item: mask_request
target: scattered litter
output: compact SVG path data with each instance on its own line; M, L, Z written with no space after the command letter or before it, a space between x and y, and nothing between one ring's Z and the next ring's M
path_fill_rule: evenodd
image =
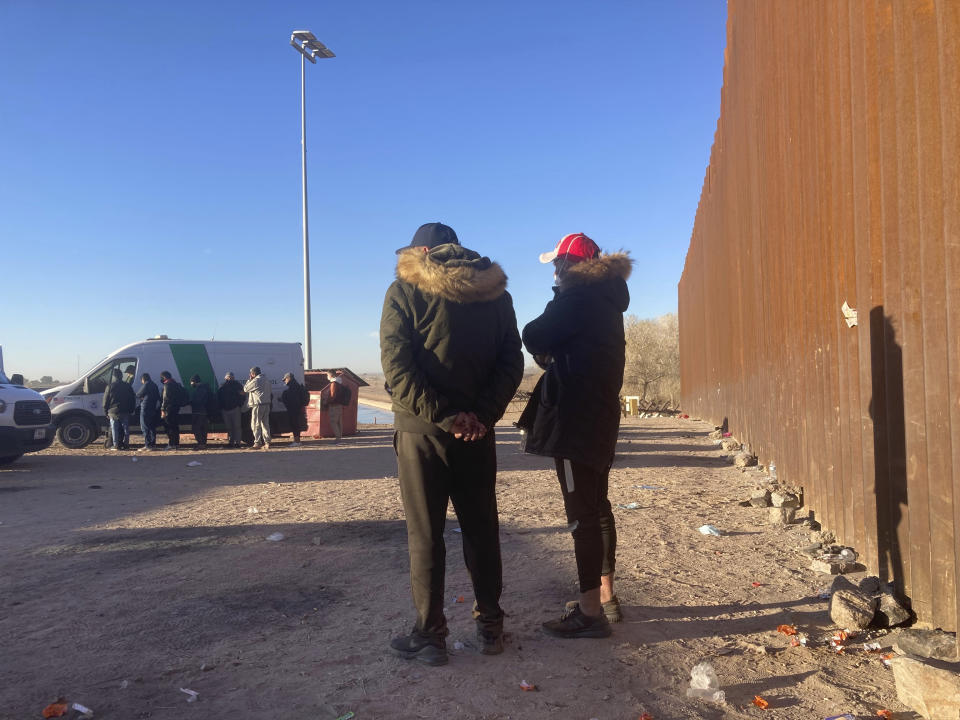
M755 582L755 581L750 584L755 588L759 587L763 587L767 585L765 583Z
M895 652L892 652L881 655L881 659L884 665L891 668L891 661L895 656Z
M43 718L52 718L61 717L66 714L69 705L65 702L58 702L56 703L52 703L43 709L42 714Z
M824 600L830 599L831 595L829 588L824 588L819 591L818 596L819 599Z
M641 504L635 501L626 504L618 503L617 507L621 509L631 510L640 509Z
M460 641L456 641L454 644L454 649L457 650L463 650L465 647L464 643Z
M682 414L678 417L680 417L680 419L689 419L690 416L687 414Z
M653 716L646 712L643 712L638 719L639 720L654 720Z
M752 703L761 709L767 709L769 705L769 702L760 696L758 695L754 697Z
M342 715L335 720L351 720L355 717L355 713L352 711L348 711L346 714Z
M179 688L179 690L187 695L187 702L196 702L199 693L190 689L184 688Z
M126 680L126 679L122 681L120 685L120 689L126 689L129 685L129 680Z
M458 527L452 529L452 532L462 534L462 528Z
M536 691L538 686L531 684L524 680L522 680L519 686L520 686L521 690L526 691Z
M726 438L732 437L732 432L726 432L722 433L722 436Z
M187 463L188 468L189 467L195 467L203 465L200 461L194 460Z
M725 692L719 689L719 682L713 667L709 662L701 662L692 668L690 686L686 692L687 697L695 697L705 699L720 704L725 703Z
M666 489L662 486L644 485L634 485L633 488L638 489L645 490L658 491Z
M882 709L875 712L878 717L886 718L888 720L892 720L894 714L890 710L886 709Z
M461 595L456 597L454 602L457 603L464 603L465 599L463 595Z
M266 537L267 540L276 542L281 541L285 539L285 535L280 532L276 532Z
M777 626L777 632L790 636L797 635L798 633L795 626L790 625L782 624Z
M704 535L717 536L722 536L722 532L714 526L709 524L706 524L698 528L699 532Z
M808 639L806 635L802 634L798 634L797 636L791 638L790 642L791 646L796 647L807 647Z
M258 508L252 506L247 508L247 514L258 514L259 512Z
M94 715L93 710L90 709L78 703L73 703L71 707L85 718L92 718Z
M137 461L138 463L138 458L135 456L131 458L132 462L136 463Z
M879 642L873 642L871 643L864 643L863 646L865 652L880 652L882 648Z
M839 715L831 716L824 720L857 720L853 715L849 713Z
M840 630L831 637L830 641L830 645L837 654L844 654L845 648L845 644L849 636L847 632L843 630Z

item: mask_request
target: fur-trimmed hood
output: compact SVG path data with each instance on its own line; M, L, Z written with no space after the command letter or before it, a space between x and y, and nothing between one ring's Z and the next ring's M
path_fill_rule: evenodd
M458 245L443 244L425 253L419 247L402 250L398 256L396 276L399 280L415 286L425 293L439 296L457 303L483 302L495 300L506 291L507 276L499 265L473 251Z
M625 281L629 279L632 270L633 260L626 251L603 255L594 259L582 261L568 266L559 281L558 286L563 290L573 287L603 282L615 278L620 278Z

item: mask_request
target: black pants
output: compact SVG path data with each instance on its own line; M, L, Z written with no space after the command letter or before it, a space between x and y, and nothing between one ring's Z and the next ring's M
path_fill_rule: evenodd
M192 421L191 425L192 431L198 445L206 445L209 426L209 419L207 414L194 413L192 416Z
M492 634L502 633L503 613L499 601L502 590L502 571L496 491L496 453L494 433L492 429L482 440L468 443L447 434L437 436L397 431L394 440L397 453L401 494L407 523L411 586L417 617L415 631L427 637L445 637L448 631L443 611L444 601L446 548L443 535L448 501L452 501L461 529L464 560L472 581L475 597L474 616L479 627Z
M612 574L615 569L616 544L617 540L615 522L608 496L609 467L602 470L556 457L555 462L564 502L568 523L573 526L572 532L578 573L580 593L585 593L601 586L601 576ZM574 492L568 491L567 462L572 471Z
M180 441L179 408L168 410L164 419L164 423L168 440L168 444L172 446L178 446Z
M288 420L293 437L295 442L300 442L301 438L301 434L306 425L305 408L299 408L292 410L288 408L287 413Z

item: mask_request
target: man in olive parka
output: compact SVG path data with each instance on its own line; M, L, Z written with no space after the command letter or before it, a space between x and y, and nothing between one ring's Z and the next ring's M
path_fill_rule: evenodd
M460 245L453 229L439 222L420 226L409 246L398 250L397 278L387 290L382 313L380 333L382 367L391 393L401 494L407 522L411 586L417 617L412 633L391 640L394 653L432 665L446 664L444 600L445 547L443 533L448 500L452 502L461 526L464 558L475 592L474 614L481 653L502 653L503 612L498 602L503 588L496 495L496 455L494 425L502 416L523 375L523 357L512 300L506 289L507 278L499 265Z

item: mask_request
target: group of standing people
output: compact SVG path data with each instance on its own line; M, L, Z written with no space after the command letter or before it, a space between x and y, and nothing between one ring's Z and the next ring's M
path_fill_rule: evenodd
M623 378L625 346L622 316L630 301L626 283L633 263L625 252L606 254L582 232L568 235L539 259L554 266L554 296L541 315L519 332L505 273L499 265L460 244L454 229L439 222L420 226L409 245L397 250L397 278L386 292L380 327L381 361L392 399L400 491L407 523L411 587L417 617L410 633L394 638L389 645L397 655L432 665L446 664L447 623L444 613L445 549L443 533L448 502L452 503L461 527L464 557L475 592L474 614L480 651L486 655L503 652L502 567L496 494L496 454L494 425L502 417L523 376L523 344L545 370L518 424L525 436L525 451L554 458L566 514L573 537L580 592L559 619L543 623L544 632L560 638L605 638L623 614L613 589L617 532L607 490L619 424L619 391Z
M259 367L253 366L244 385L240 383L231 371L225 374L224 381L215 391L197 375L191 376L189 391L174 379L169 371L160 372L160 388L147 372L141 375L141 388L134 392L132 369L125 380L119 368L113 371L112 380L104 392L103 407L110 423L110 439L114 450L129 449L129 419L139 410L140 425L144 440L143 451L157 450L157 429L162 426L168 437L167 450L177 450L180 446L180 415L182 407L191 405L191 429L196 441L195 450L206 449L211 419L219 417L226 427L227 437L225 448L241 448L244 444L242 438L242 413L249 409L254 449L271 449L270 415L273 399L272 386ZM307 428L306 409L310 402L310 392L289 372L283 376L284 390L279 398L285 407L293 439L291 447L300 446L302 432ZM349 403L349 393L340 375L331 371L327 374L330 382L321 395L322 407L329 412L331 426L339 443L342 436L342 405Z

